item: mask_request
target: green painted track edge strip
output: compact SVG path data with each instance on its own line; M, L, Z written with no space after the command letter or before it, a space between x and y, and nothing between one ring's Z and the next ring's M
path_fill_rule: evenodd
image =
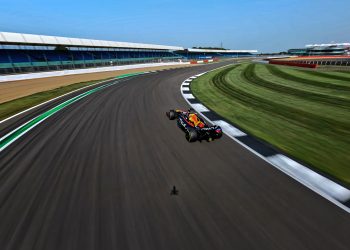
M68 106L82 99L91 94L111 86L116 84L119 82L117 81L110 83L94 88L76 96L54 107L32 119L15 129L1 138L0 139L0 152L2 151L12 143L33 128L51 116ZM147 72L139 72L135 73L131 73L122 75L116 77L116 79L121 79L129 77L136 76L149 73Z

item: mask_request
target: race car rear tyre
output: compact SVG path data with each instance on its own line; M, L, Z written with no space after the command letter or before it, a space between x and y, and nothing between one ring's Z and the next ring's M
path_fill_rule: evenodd
M194 142L198 139L198 135L197 131L192 129L193 130L188 130L190 131L186 132L186 139L190 142Z
M174 120L176 117L176 112L174 110L170 110L169 112L169 116L168 116L170 120Z

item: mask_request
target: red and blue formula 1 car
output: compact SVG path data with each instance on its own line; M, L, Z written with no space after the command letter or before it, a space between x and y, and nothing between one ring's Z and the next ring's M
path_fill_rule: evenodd
M178 109L176 110L171 110L165 113L171 121L177 119L177 124L185 133L186 139L190 142L200 141L205 140L209 142L219 138L222 136L222 131L221 127L216 125L210 126L201 118L191 109L187 111L183 111Z

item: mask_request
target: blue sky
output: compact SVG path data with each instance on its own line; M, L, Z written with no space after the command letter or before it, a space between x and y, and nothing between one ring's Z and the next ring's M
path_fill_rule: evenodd
M350 0L293 0L247 0L243 1L233 0L146 0L142 1L132 0L127 1L113 0L78 1L70 0L51 1L45 0L0 0L0 31L40 34L122 41L151 43L182 46L186 47L199 46L219 46L222 41L225 48L238 49L257 49L262 52L282 51L291 48L303 47L310 43L343 42L350 42Z

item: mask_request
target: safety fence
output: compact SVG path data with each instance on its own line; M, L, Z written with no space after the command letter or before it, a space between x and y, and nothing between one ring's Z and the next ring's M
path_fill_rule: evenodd
M181 62L173 62L151 63L126 65L124 65L105 67L93 68L66 70L57 71L43 72L30 73L20 74L4 75L0 75L0 83L3 82L23 80L35 79L51 77L65 76L70 75L84 74L95 73L115 71L135 69L150 68L164 66L171 66L191 64L188 62Z
M0 63L0 74L5 75L12 74L16 74L38 72L66 70L70 70L90 68L104 67L111 66L130 65L134 64L155 63L178 62L182 58L176 56L174 57L156 57L134 58L112 59L88 60L82 60L60 61L32 62L3 63Z

